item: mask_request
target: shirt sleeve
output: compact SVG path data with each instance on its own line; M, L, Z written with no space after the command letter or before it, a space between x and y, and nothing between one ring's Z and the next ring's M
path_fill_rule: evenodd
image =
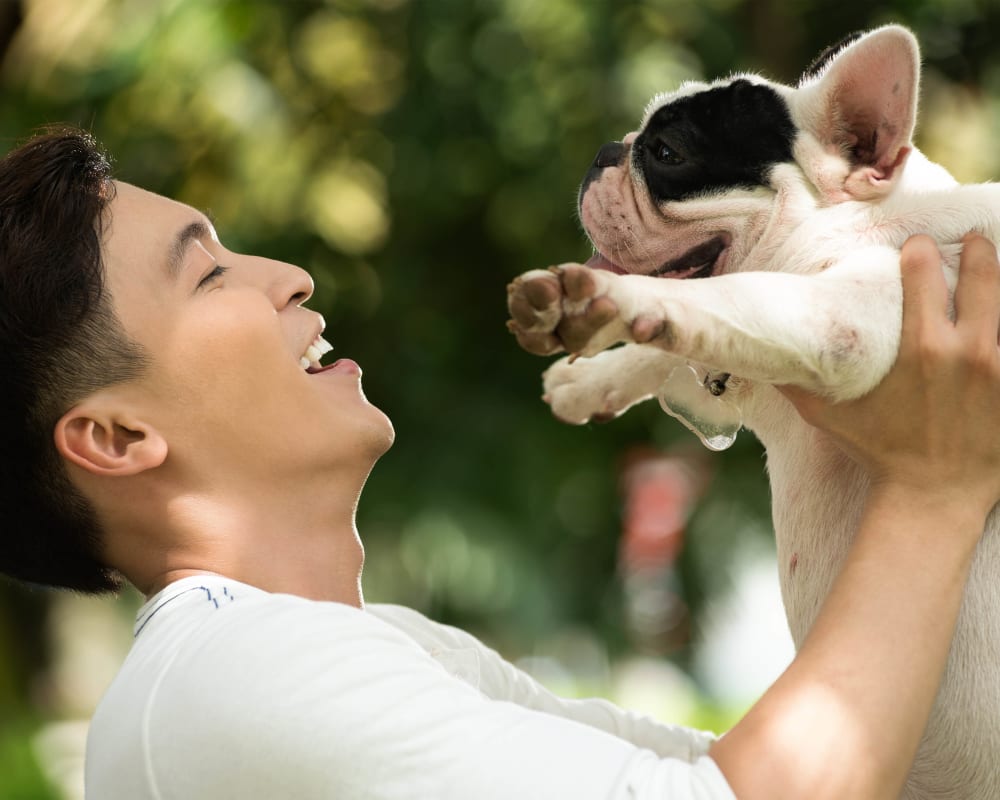
M580 800L735 800L712 759L702 757L693 762L660 756L597 727L488 696L450 674L406 633L366 612L347 607L273 596L265 602L246 600L221 610L185 644L148 698L142 735L147 769L157 797L166 800L197 797L254 799L275 798L358 800L549 800L562 797Z
M475 685L489 698L515 703L524 707L570 719L607 732L664 757L681 759L692 763L705 756L716 737L711 733L661 722L649 716L624 709L603 699L567 699L554 694L472 635L460 629L434 622L413 609L391 605L372 605L368 610L404 631L441 662L454 664L453 674Z

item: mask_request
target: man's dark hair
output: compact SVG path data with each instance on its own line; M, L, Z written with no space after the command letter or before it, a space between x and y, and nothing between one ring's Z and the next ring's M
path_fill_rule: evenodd
M71 482L52 437L56 422L75 403L99 389L138 376L146 364L142 350L127 337L116 315L106 286L101 246L108 205L114 193L109 161L90 134L71 128L48 129L0 159L0 484L0 572L25 581L95 593L119 589L121 577L101 560L101 531L92 507Z

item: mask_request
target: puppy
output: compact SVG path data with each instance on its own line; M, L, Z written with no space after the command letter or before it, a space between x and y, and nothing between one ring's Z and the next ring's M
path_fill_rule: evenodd
M638 131L601 148L579 192L580 218L598 254L586 265L573 264L525 273L509 289L510 326L522 346L534 353L572 352L545 372L545 396L557 417L573 423L616 416L637 402L655 395L711 447L727 447L741 423L755 432L767 449L781 586L792 637L801 644L830 588L858 524L866 483L860 471L803 423L774 385L793 384L838 400L858 397L875 387L894 362L901 329L900 245L913 233L931 233L941 245L949 284L953 289L961 238L970 229L1000 239L1000 186L958 184L943 168L928 161L912 144L921 67L917 42L907 29L889 25L849 40L821 57L794 88L746 74L708 84L691 82L650 102ZM1000 519L994 511L978 551L945 677L904 798L1000 799L1000 594Z

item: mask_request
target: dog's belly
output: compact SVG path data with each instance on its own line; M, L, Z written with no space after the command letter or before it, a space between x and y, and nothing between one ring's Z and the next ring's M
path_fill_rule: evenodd
M1000 617L1000 512L993 510L972 569L943 682L905 793L904 800L995 800L1000 797L1000 713ZM800 646L840 568L858 524L867 484L862 472L806 424L780 410L783 400L775 395L747 419L767 447L782 594L793 639Z
M1000 621L996 611L1000 606L1000 583L997 579L997 568L1000 563L1000 515L995 508L990 517L972 569L945 674L920 752L912 770L906 800L986 800L1000 797L1000 713Z

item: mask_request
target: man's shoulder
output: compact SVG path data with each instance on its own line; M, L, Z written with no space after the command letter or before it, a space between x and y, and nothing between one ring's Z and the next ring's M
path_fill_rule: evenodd
M215 578L181 586L145 611L161 610L149 617L129 657L96 713L88 747L88 769L98 785L118 779L115 772L128 763L129 796L147 796L152 786L189 786L218 775L250 775L264 787L270 774L292 764L337 775L380 754L375 745L407 747L405 739L436 707L444 674L427 651L398 626L380 615L342 604L314 601L292 595L272 594ZM262 752L274 761L274 771L259 760ZM392 734L383 730L384 720L392 720Z
M474 635L460 628L432 620L419 611L409 607L400 605L379 603L367 605L368 613L400 631L418 643L426 650L435 651L439 650L472 649L479 651L493 652Z
M125 718L145 716L144 725L173 722L173 709L196 709L208 702L216 708L231 704L229 718L242 718L254 708L261 709L287 702L288 693L300 694L303 686L313 687L310 693L332 699L349 689L359 679L402 674L427 660L428 652L403 629L380 616L345 604L316 601L288 594L270 593L217 576L206 576L203 580L187 579L161 593L140 610L136 623L137 636L132 649L102 701L95 718L99 728L102 720L121 727Z
M213 656L238 655L246 646L258 653L262 642L270 641L273 648L286 651L301 646L314 652L332 644L342 648L353 642L375 639L394 639L405 645L407 637L390 615L373 614L343 603L313 600L293 594L269 592L222 576L211 575L185 579L169 586L139 611L136 623L136 648L141 649L146 639L155 649L158 640L171 642L169 649L180 658L188 648L201 660Z

